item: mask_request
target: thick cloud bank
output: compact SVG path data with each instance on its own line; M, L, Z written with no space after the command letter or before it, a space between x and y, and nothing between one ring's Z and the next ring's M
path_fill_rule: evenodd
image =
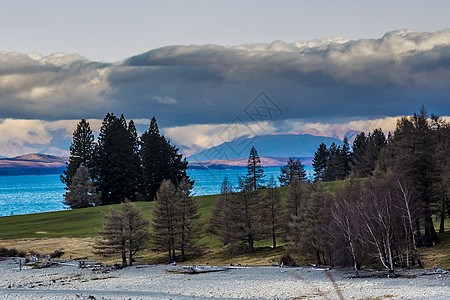
M431 33L411 31L397 31L388 33L379 39L363 39L354 41L341 38L287 44L281 41L265 44L244 45L229 47L212 45L196 46L169 46L131 57L119 64L107 64L89 61L76 55L56 54L46 57L35 54L0 52L0 118L16 118L49 120L91 118L102 118L106 112L124 113L127 118L149 118L155 114L162 126L182 126L192 124L221 124L231 122L237 118L243 121L262 121L247 119L246 108L251 107L256 96L263 90L279 110L274 121L301 119L307 122L334 122L408 114L417 111L422 103L431 112L447 116L450 110L450 28L439 32Z

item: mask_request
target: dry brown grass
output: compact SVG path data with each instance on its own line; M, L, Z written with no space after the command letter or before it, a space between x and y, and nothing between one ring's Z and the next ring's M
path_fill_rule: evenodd
M438 233L439 238L441 241L441 243L436 245L433 247L424 247L419 249L421 256L423 264L424 262L424 267L428 269L435 267L435 266L446 270L450 269L450 228L447 227L445 233Z
M95 239L91 238L70 238L62 237L60 238L36 238L22 239L0 240L0 245L7 248L15 248L29 253L31 251L37 252L41 254L49 254L59 249L63 249L64 253L61 259L77 258L86 256L90 259L98 259L91 251Z
M34 251L43 254L50 254L56 250L63 249L64 253L62 259L86 257L90 260L100 261L109 264L120 263L122 259L118 256L110 258L106 258L96 255L92 252L95 238L75 238L61 237L59 238L36 238L20 239L0 240L0 246L11 248L27 252ZM284 247L278 247L274 250L270 247L258 248L252 255L242 254L231 254L226 247L215 247L207 248L203 254L195 257L191 257L183 264L190 265L222 265L237 264L259 266L270 265L270 261L279 262L281 257L284 253ZM442 243L430 248L419 248L425 268L432 268L436 266L443 269L450 269L450 231L440 235ZM157 253L149 250L140 251L136 257L136 263L145 264L153 264L166 263L166 253ZM301 257L297 259L297 263L302 265L314 262L311 257Z
M49 254L59 249L63 249L64 255L60 258L65 259L85 257L90 260L100 261L109 264L120 263L121 259L119 256L106 258L96 255L92 252L95 238L70 238L63 237L59 238L36 238L22 239L0 240L0 246L8 248L15 248L27 252L34 251L43 254ZM284 247L278 247L274 249L267 247L257 249L254 254L250 255L242 254L230 254L227 248L218 247L216 248L210 248L200 256L190 258L182 264L191 265L193 264L198 265L222 265L237 264L259 266L266 265L270 265L270 260L279 262L281 256L284 252ZM138 253L135 258L137 263L142 264L151 264L166 263L166 253L155 252L150 250L145 250Z

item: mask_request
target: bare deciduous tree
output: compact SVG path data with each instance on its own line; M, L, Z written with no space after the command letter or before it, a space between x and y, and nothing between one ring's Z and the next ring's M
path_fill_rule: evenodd
M195 250L200 230L198 223L199 216L198 211L198 206L194 197L190 197L190 191L192 188L192 184L187 178L183 178L177 187L169 180L163 180L159 190L158 190L153 211L152 224L153 230L152 239L155 249L161 251L167 251L168 255L168 261L172 262L176 260L176 251L180 250L181 256L180 258L183 262L186 258L186 252L190 250Z
M110 209L109 214L104 214L104 230L99 232L101 239L97 241L94 247L94 252L103 256L110 256L120 254L122 259L122 266L132 265L134 260L133 257L143 246L149 240L149 234L148 229L149 221L144 219L141 215L140 210L133 203L126 201L121 204L121 210L119 211L112 208ZM127 261L127 254L128 256L128 264Z

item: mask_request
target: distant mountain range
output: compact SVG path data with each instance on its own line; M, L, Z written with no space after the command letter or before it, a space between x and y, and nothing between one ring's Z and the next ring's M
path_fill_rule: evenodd
M315 152L320 144L323 143L329 146L333 143L338 145L343 144L341 140L337 138L311 135L312 134L303 134L296 132L291 133L275 134L271 134L253 137L242 137L230 142L226 142L214 147L210 148L188 157L188 161L205 161L217 159L225 160L234 159L247 158L253 145L256 149L260 157L279 157L283 158L294 157L313 157Z
M31 154L19 156L11 158L0 158L0 176L25 175L33 175L56 174L61 174L66 166L67 158L49 155L41 154Z
M247 166L248 158L239 158L237 159L233 159L223 160L217 159L201 161L193 161L189 163L189 169L224 169L241 168ZM260 157L262 167L282 166L286 165L289 158L273 157ZM299 157L300 161L307 167L312 166L312 157Z
M329 146L333 143L341 146L344 136L352 143L358 131L340 132L336 131L324 133L331 136L322 136L323 132L313 129L270 134L252 137L242 137L205 150L201 147L196 145L190 146L179 146L180 152L187 157L191 169L226 168L245 167L252 146L256 147L263 166L280 166L285 165L289 157L299 158L307 166L311 166L313 156L319 145L323 143ZM63 138L59 137L58 147L54 146L43 149L34 154L23 155L10 158L0 156L0 175L49 174L61 174L65 168L70 152L61 147Z

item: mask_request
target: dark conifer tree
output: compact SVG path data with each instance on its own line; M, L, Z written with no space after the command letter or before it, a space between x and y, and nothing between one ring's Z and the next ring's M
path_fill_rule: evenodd
M135 171L133 175L132 181L134 185L133 190L138 192L136 198L133 200L140 201L144 199L141 193L143 184L142 173L140 153L139 147L140 143L135 125L133 120L130 120L128 126L128 136L130 140L129 142L132 147L132 155L129 159L130 166L129 167Z
M375 129L366 136L363 132L359 133L356 138L353 144L353 158L351 164L350 162L351 171L356 174L360 177L367 177L372 175L376 165L376 162L382 149L386 146L387 142L385 135L381 129Z
M359 132L356 136L352 146L353 154L352 160L350 166L351 171L359 177L364 177L368 176L368 172L366 169L367 162L366 161L366 154L369 142L364 132Z
M333 181L337 180L342 179L340 175L343 173L342 158L341 160L340 148L333 142L330 146L328 150L328 157L326 163L326 168L324 174L324 181Z
M248 159L247 168L246 184L248 184L249 188L254 191L262 187L264 183L264 176L265 178L264 172L261 166L261 162L259 157L257 151L254 146L251 149L250 154Z
M108 204L121 203L126 197L134 202L137 198L139 183L140 165L138 164L139 158L136 149L136 141L133 133L135 124L131 123L131 131L129 130L123 115L118 119L115 115L108 113L104 119L99 135L95 158L95 172L98 189L102 194L102 204Z
M291 157L290 157L286 165L282 167L281 168L281 174L279 177L279 179L281 186L287 186L289 185L291 181L295 179L299 181L306 182L307 180L306 174L305 167L299 159L295 159Z
M94 136L90 127L90 124L83 118L78 124L76 129L73 133L73 139L72 143L70 147L70 156L66 168L60 178L65 185L68 190L72 182L72 179L75 175L80 165L82 164L86 166L90 169L94 153L95 145L94 140Z
M422 107L421 112L410 117L404 117L397 121L397 125L392 140L380 155L380 158L377 165L377 171L380 175L390 171L403 175L414 183L415 190L424 204L424 208L423 212L425 229L424 244L430 246L439 242L434 226L432 218L432 206L435 199L433 196L434 191L433 184L436 180L436 161L433 159L436 145L433 138L434 130L430 125L425 109ZM417 222L416 226L417 234L421 234Z
M314 155L313 161L314 175L314 180L317 181L324 181L325 179L325 173L327 166L327 161L329 157L329 152L326 145L323 143L321 143L318 148Z
M342 166L341 168L342 172L340 175L341 179L343 179L347 178L350 174L350 162L352 158L352 153L350 152L350 148L347 137L344 137L343 143L340 149L340 157Z
M140 153L142 160L142 169L143 167L142 179L143 183L142 190L144 197L147 201L152 201L164 179L168 179L172 181L172 183L177 184L184 178L189 179L186 173L188 166L188 162L178 152L179 149L171 144L164 136L160 134L155 117L153 117L148 130L141 136L141 148Z

